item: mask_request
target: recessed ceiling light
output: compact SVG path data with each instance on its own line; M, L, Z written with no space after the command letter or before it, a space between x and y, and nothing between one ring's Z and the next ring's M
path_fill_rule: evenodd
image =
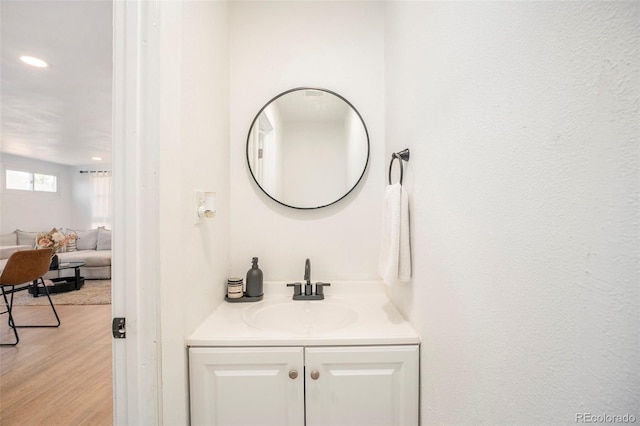
M102 161L102 158L100 157L92 157L92 160L97 161Z
M20 59L25 63L29 65L37 67L42 68L48 67L50 65L48 63L41 59L29 56L21 56Z

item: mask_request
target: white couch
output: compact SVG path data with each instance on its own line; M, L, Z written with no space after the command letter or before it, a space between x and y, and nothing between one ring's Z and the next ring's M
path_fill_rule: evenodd
M62 230L65 234L74 233L78 236L75 243L76 249L70 252L71 246L66 247L57 253L60 263L73 262L84 262L86 266L80 267L80 275L87 279L111 279L111 231L102 227L88 230L80 230L66 229ZM11 233L0 236L0 270L3 269L10 254L18 250L33 249L36 245L36 237L40 232L33 232L17 230ZM50 271L44 278L53 278L73 276L74 268L57 271Z

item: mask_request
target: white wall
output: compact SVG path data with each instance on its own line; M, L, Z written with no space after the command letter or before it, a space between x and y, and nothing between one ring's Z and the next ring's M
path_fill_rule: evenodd
M640 419L640 402L638 224L639 148L639 3L627 2L388 2L386 10L386 153L411 148L406 184L411 194L414 279L410 284L393 287L392 298L422 334L422 424L576 424L576 413L623 415L628 412Z
M228 18L226 2L162 2L162 37L160 90L161 96L160 175L159 213L161 234L160 247L162 357L162 424L177 425L188 423L187 360L184 339L223 299L229 268L229 224L231 211L229 199L229 129ZM195 213L194 193L195 189L217 192L217 216L194 226Z
M231 274L243 276L249 268L252 256L258 256L266 280L294 280L303 278L305 258L311 258L312 279L375 279L379 237L375 231L380 225L381 194L384 187L384 161L380 161L384 151L384 5L380 2L247 2L230 2L231 57L230 62L230 95L231 235ZM338 204L319 210L295 210L281 206L262 193L252 180L246 164L245 148L248 129L255 115L267 101L283 91L300 86L322 87L340 93L359 110L369 130L372 154L368 171L358 188Z
M73 200L71 194L71 169L67 166L48 162L40 161L3 153L1 157L0 178L0 234L10 233L18 229L26 231L47 231L54 227L65 227L70 226L70 214ZM57 176L58 193L50 193L23 191L9 191L5 190L4 178L6 169L49 174Z

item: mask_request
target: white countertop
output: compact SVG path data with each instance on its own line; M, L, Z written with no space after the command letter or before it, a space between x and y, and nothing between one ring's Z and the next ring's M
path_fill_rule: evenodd
M413 328L401 315L388 299L382 282L344 282L336 281L324 289L325 301L292 301L293 288L286 286L286 282L264 282L264 300L259 302L243 303L221 303L186 340L187 346L195 347L212 346L303 346L346 345L380 345L419 344L419 336ZM326 330L310 328L293 332L271 330L247 324L243 318L250 312L254 312L262 306L284 306L289 303L296 304L320 304L325 303L347 307L358 315L346 326L333 330Z

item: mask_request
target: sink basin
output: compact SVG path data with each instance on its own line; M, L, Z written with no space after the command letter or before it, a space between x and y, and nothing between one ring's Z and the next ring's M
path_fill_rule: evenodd
M243 321L249 325L258 329L306 335L331 332L346 327L355 322L358 316L354 310L336 301L325 300L319 301L294 301L290 299L282 299L275 301L267 301L259 303L248 308L243 313Z

